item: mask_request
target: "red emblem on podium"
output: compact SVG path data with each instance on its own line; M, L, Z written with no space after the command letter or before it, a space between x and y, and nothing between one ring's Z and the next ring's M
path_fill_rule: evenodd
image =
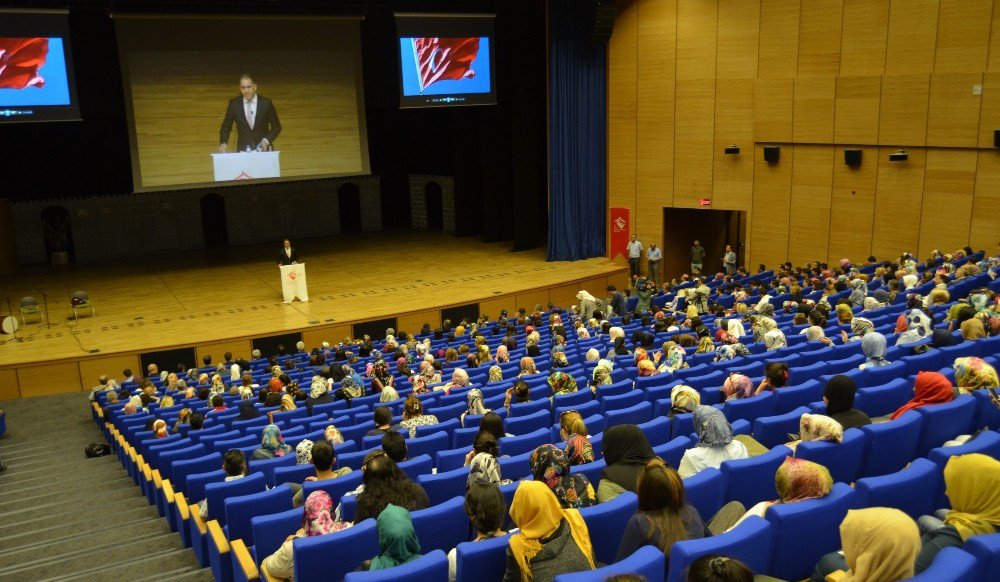
M242 171L235 179L236 180L241 180L254 179L249 175L245 172L247 171Z

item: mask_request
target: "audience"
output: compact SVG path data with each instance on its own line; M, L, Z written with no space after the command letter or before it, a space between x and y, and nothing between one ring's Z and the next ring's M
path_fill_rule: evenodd
M379 450L368 458L363 466L363 482L364 490L357 495L357 508L353 523L359 523L365 519L378 516L387 505L392 504L408 510L422 509L429 506L429 500L423 488L409 479L383 451Z
M411 516L408 510L390 503L378 515L376 521L380 554L360 568L373 571L392 568L420 558L420 544L413 527Z
M682 478L689 477L706 468L718 468L723 461L748 458L749 454L745 445L734 437L731 425L719 409L709 406L700 405L695 410L693 416L694 428L699 440L695 447L686 450L679 465L678 472Z
M811 580L839 582L855 581L862 582L894 582L910 578L914 575L914 562L921 546L921 539L916 525L911 518L898 509L879 507L850 510L840 526L840 534L843 552L823 559L828 563L821 562ZM837 566L836 571L820 577L819 570Z
M306 477L306 481L320 481L337 478L353 472L350 467L335 469L336 459L333 446L324 439L313 443L307 439L302 441L296 449L297 459L297 464L311 463L315 469L315 476ZM293 506L299 508L302 504L302 485L295 483L288 483L293 492ZM307 447L308 455L304 462L299 462L299 447L303 447L302 443L310 443Z
M502 528L506 512L506 504L504 498L497 485L490 483L478 482L469 486L465 496L464 509L476 533L471 542L477 542L506 535ZM453 548L448 552L449 568L449 582L454 582L457 578L457 551Z
M779 498L771 501L762 501L752 507L729 528L735 527L744 521L747 517L754 516L764 517L768 508L776 504L784 504L813 499L821 498L829 495L833 485L833 479L826 467L810 461L786 457L785 461L779 467L775 475L775 485Z
M374 436L383 435L391 431L391 425L393 418L390 408L386 406L379 406L374 410L373 419L375 428L367 432L365 436Z
M896 419L907 411L929 405L950 402L955 398L955 390L949 380L943 375L938 372L924 371L918 373L913 388L915 397L898 409L890 416L890 420Z
M403 409L402 420L399 425L393 428L394 431L401 428L408 429L410 438L416 437L416 428L419 426L425 426L439 424L438 418L434 415L426 415L424 409L422 402L414 396L410 396L405 400Z
M231 449L224 454L222 468L226 475L223 481L227 482L237 480L245 477L248 471L246 459L244 453L238 449ZM203 499L198 504L199 510L199 514L202 519L208 519L209 513L207 499Z
M588 478L583 474L570 474L570 465L565 452L554 445L546 444L540 446L533 451L528 459L532 476L535 481L543 482L553 491L562 507L577 509L591 506L597 503L595 492Z
M635 425L626 424L614 426L604 431L603 442L603 453L607 466L602 472L597 492L598 502L602 503L612 500L625 491L636 491L638 477L648 461L655 457L646 435Z
M580 413L574 410L561 412L559 420L560 428L560 438L566 442L565 453L570 465L580 465L593 462L595 459L587 428Z
M851 377L843 375L835 375L827 383L824 389L823 401L826 406L826 415L841 425L844 430L871 424L871 419L864 412L854 408L854 402L857 388L855 382Z
M350 525L334 521L331 513L332 501L328 493L322 490L317 490L309 495L305 503L301 528L287 538L277 551L264 559L261 564L262 568L271 578L284 579L291 579L294 573L293 548L293 539L323 535L341 530Z
M291 446L285 444L281 435L280 428L275 424L268 424L263 430L261 440L261 446L253 452L252 459L257 460L269 459L282 456L291 452L292 450Z

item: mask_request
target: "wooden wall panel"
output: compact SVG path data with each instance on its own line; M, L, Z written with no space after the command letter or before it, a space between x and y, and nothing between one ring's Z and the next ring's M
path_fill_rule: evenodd
M754 132L755 140L759 142L788 142L792 141L794 91L793 87L794 79L789 78L781 79L764 79L758 78L755 83L754 110Z
M345 337L353 337L353 327L350 325L336 325L315 329L307 329L302 332L302 340L308 347L321 346L324 341L329 342L332 346L342 342Z
M760 0L760 22L758 78L790 78L795 76L798 66L799 19L800 5L799 0Z
M571 306L579 303L575 296L582 287L575 283L553 287L549 289L549 301L567 309ZM601 296L600 292L596 290L588 290L597 297Z
M834 134L834 117L836 86L836 79L833 75L829 77L800 77L795 79L794 89L793 140L797 143L832 143Z
M481 313L487 314L492 322L499 319L502 310L507 310L509 316L517 313L515 295L506 295L499 297L490 299L480 302L480 309Z
M789 209L792 169L790 148L784 148L783 159L778 164L770 165L763 161L762 146L757 145L754 152L754 186L752 212L750 216L748 253L752 266L761 263L772 265L788 260Z
M798 77L809 76L835 76L840 72L843 0L812 0L801 3L800 18L798 68Z
M988 255L995 254L997 250L997 245L1000 232L1000 214L996 211L1000 206L1000 156L995 151L983 150L978 152L978 156L973 206L970 229L969 245L976 249L985 249Z
M978 140L981 97L973 94L973 85L982 83L982 73L945 73L931 75L927 128L927 145L949 147L976 147Z
M645 0L639 7L637 48L638 70L643 72L637 78L637 101L635 134L636 146L636 193L637 207L646 207L649 203L654 208L672 204L673 188L674 116L676 25L676 0ZM633 218L636 230L643 232L657 231L662 228L662 217L656 212L643 212Z
M140 358L136 353L129 355L118 355L101 358L92 358L79 361L78 365L81 388L87 391L98 384L98 377L106 374L120 382L123 377L123 370L127 368L138 374L141 369ZM249 358L249 352L245 355Z
M879 118L879 143L886 145L910 145L921 146L926 144L926 123L921 123L927 116L930 87L930 76L925 74L907 75L883 76L882 83Z
M842 28L840 76L861 76L882 75L885 68L886 46L887 41L890 0L843 0L843 24Z
M871 254L872 245L876 183L878 164L878 147L863 148L861 167L853 168L844 163L844 147L837 147L833 162L833 187L830 214L830 232L828 258L830 264L844 257L851 258L853 262L858 262Z
M985 70L990 40L991 19L993 10L993 0L940 0L934 69L935 73L958 72L980 72Z
M721 79L716 82L714 156L711 199L713 209L728 209L749 210L753 193L753 161L754 155L753 132L754 81L750 79ZM735 143L741 147L741 155L723 154L724 148Z
M994 148L994 130L1000 129L1000 73L987 73L983 74L983 92L981 100L980 110L978 140L978 148Z
M876 144L878 139L878 124L881 81L880 77L838 77L836 85L836 106L834 135L835 143L842 144Z
M976 176L977 152L968 150L929 149L927 155L923 194L918 251L920 257L928 256L932 249L949 249L944 253L968 245Z
M425 323L430 324L432 330L440 326L441 322L441 311L437 309L413 312L398 315L396 328L397 332L404 331L410 334L414 334L418 333ZM495 314L490 313L493 318ZM482 310L482 303L479 308Z
M677 97L675 107L675 136L673 202L673 207L697 207L697 199L711 196L712 190L715 81L692 80L686 81L677 80Z
M826 257L828 252L829 232L829 219L831 204L831 192L834 148L830 146L811 146L795 145L793 154L791 190L789 209L788 259L794 264L816 260L817 257Z
M64 362L62 363L52 363L36 366L27 366L18 368L17 373L21 396L27 397L83 391L77 362Z
M718 0L718 28L716 74L717 79L753 79L757 77L758 63L758 51L760 3L741 0Z
M678 80L706 80L715 78L717 25L717 3L700 0L677 0L677 38L676 63Z
M888 37L886 51L885 73L890 75L897 74L929 73L933 71L937 30L938 0L892 0L889 15Z
M15 369L0 370L0 401L21 398L18 382L17 373Z
M614 64L608 69L607 146L607 171L608 203L610 207L632 207L630 231L635 232L636 198L636 123L637 103L636 98L637 76L637 24L638 2L618 2L619 11L608 46L608 62ZM606 226L606 234L610 237L610 231Z
M543 311L549 301L549 293L547 289L544 290L532 291L517 294L515 300L517 309L524 308L530 314L536 305L542 305Z
M1000 72L1000 7L995 6L992 14L991 25L991 31L989 48L988 53L987 72Z
M235 358L243 357L249 360L251 356L252 347L250 339L233 341L208 343L195 346L195 350L196 360L199 367L202 365L202 358L206 355L211 355L214 363L224 362L224 355L227 351L232 353ZM320 344L311 344L306 341L306 346L312 347Z
M908 162L888 162L888 155L894 149L882 147L878 150L875 210L874 215L879 218L875 223L873 229L872 254L881 260L897 256L904 250L913 253L917 252L917 247L921 214L921 193L923 189L926 152L921 149L910 151Z

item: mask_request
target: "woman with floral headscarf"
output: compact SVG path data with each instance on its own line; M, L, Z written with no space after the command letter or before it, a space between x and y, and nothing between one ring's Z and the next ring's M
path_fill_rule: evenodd
M351 526L350 522L338 522L333 519L332 511L333 507L332 500L327 492L322 490L317 490L310 494L304 505L302 524L301 528L294 534L288 537L275 553L265 558L261 566L272 578L291 579L294 573L293 550L293 541L298 538L318 536L336 532Z
M980 388L1000 388L1000 381L994 367L977 357L960 357L955 360L953 365L956 383L962 393L970 394Z
M262 434L261 447L253 451L252 460L262 460L280 457L292 452L292 447L284 443L279 427L275 424L269 424L263 430Z
M338 398L350 401L352 399L361 397L365 395L365 386L357 381L358 375L353 374L346 374L340 382L340 389L335 392ZM346 373L346 368L351 368L348 366L344 366ZM374 378L371 383L374 387Z
M930 336L933 330L930 316L920 309L912 309L906 316L906 325L907 329L901 333L898 337L895 345L899 346L914 343L922 340Z
M800 442L821 441L838 443L842 442L844 428L839 422L828 416L816 414L810 414L806 413L801 415L800 420L800 426L799 439L786 444L795 452L797 446Z
M809 461L786 456L785 460L779 467L775 476L775 485L779 496L777 500L759 502L751 508L735 523L729 529L733 528L750 516L764 517L767 509L773 505L790 503L826 497L831 491L833 484L833 479L827 468L819 464Z
M764 333L764 341L767 351L774 351L783 348L787 346L787 341L783 332L779 329L773 329Z
M685 414L692 413L700 404L700 393L695 389L686 385L676 385L671 390L671 409L668 414L668 418L672 418L678 414Z
M668 373L672 373L679 369L687 368L688 364L684 361L686 356L686 352L684 348L679 345L675 345L670 348L665 362L660 366L659 371Z
M312 451L314 444L312 440L308 439L304 439L299 442L295 449L296 461L296 465L307 465L312 463Z
M596 496L592 485L584 474L570 474L570 464L566 454L553 444L544 444L535 449L530 455L529 464L534 480L545 483L556 496L562 508L567 509L578 509L584 507L589 507L597 503Z
M576 381L571 375L558 371L551 374L547 381L550 387L552 397L559 395L572 393L578 390Z
M696 351L697 354L714 352L715 348L714 342L710 336L703 336L699 341Z
M725 400L742 399L754 396L755 388L752 381L748 376L738 373L731 373L723 383L722 390Z
M468 373L462 368L456 368L453 372L451 381L447 384L433 388L436 391L444 391L446 395L449 395L452 389L460 389L470 385L470 381Z
M868 319L861 317L856 317L851 320L851 331L853 335L848 335L846 331L841 331L841 337L844 344L855 341L860 341L865 334L874 331L874 324Z
M486 414L491 409L486 408L483 402L483 392L478 388L473 388L467 392L467 402L468 406L467 410L460 415L460 422L463 427L466 416L473 415L477 416Z
M745 445L734 437L732 428L720 409L710 406L701 405L695 408L693 419L695 431L699 440L696 446L685 451L677 472L684 478L691 476L706 468L718 468L723 461L748 458L749 454ZM753 390L752 380L749 389Z
M534 359L528 356L526 356L521 358L520 363L520 370L517 376L519 378L523 376L532 375L538 373L535 364Z
M658 373L656 365L651 361L647 359L643 359L638 364L638 377L647 377L656 375Z
M381 358L376 360L369 374L371 378L371 386L374 393L380 392L384 387L393 386L394 379L388 368L388 364Z
M564 368L570 366L565 352L561 350L556 350L558 351L553 351L551 359L552 361L551 368L553 369Z
M751 330L756 342L757 341L763 341L766 333L770 331L778 328L776 322L771 318L766 316L756 315L750 317L751 325Z
M436 370L431 362L425 360L419 364L419 373L411 378L411 383L413 386L413 393L420 394L430 391L430 387L435 384L440 383L441 379L440 375Z
M590 387L594 392L599 386L612 384L611 372L612 372L614 364L611 360L601 359L595 367L592 373L592 377Z

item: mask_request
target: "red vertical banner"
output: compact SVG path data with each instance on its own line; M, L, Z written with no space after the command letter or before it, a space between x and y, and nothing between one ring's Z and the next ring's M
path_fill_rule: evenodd
M630 223L629 219L630 213L630 208L610 208L610 230L611 234L610 247L610 258L614 259L619 253L628 258L627 246L629 241Z

